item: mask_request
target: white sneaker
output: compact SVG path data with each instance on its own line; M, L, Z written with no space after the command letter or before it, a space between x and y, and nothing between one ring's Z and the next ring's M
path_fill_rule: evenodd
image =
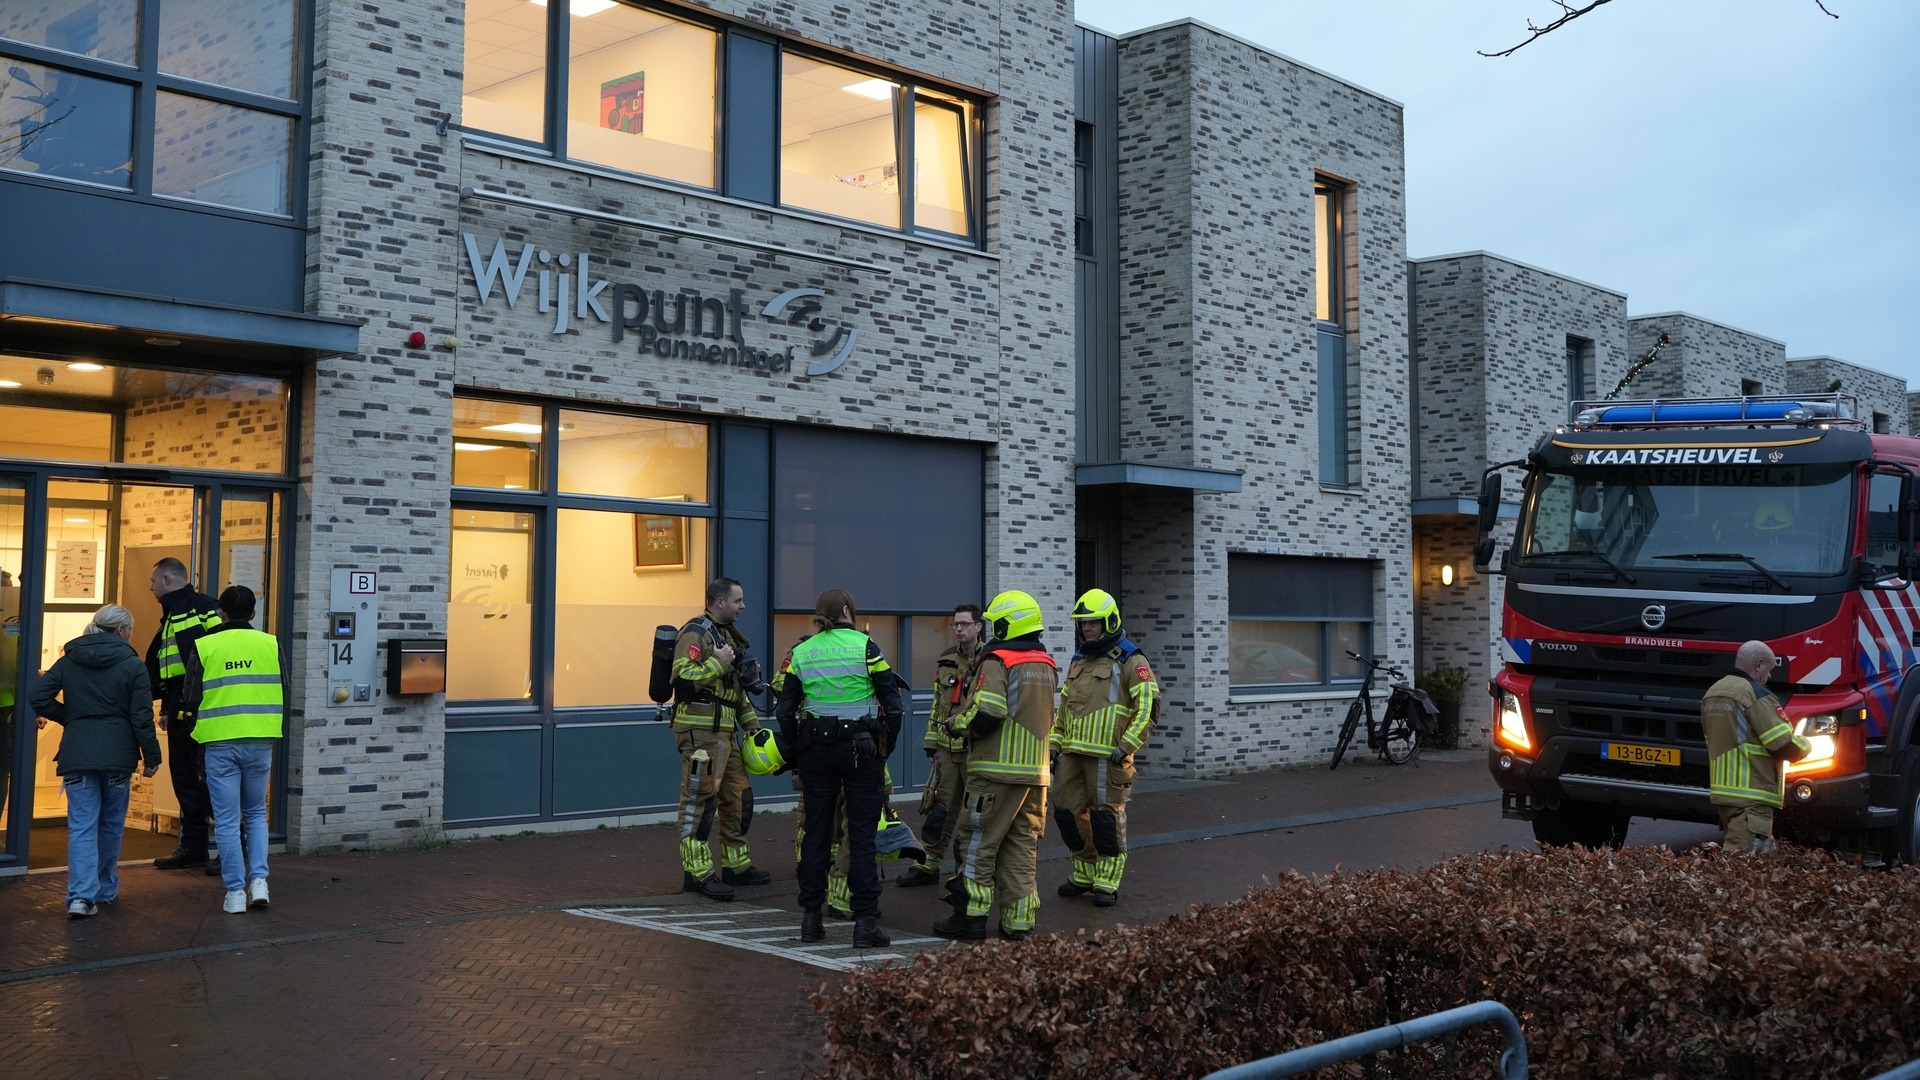
M224 912L230 914L246 913L247 908L247 895L245 891L240 889L226 891L223 907Z
M67 905L67 913L72 918L82 918L95 915L98 907L92 902L82 899L74 899Z
M250 906L256 909L263 909L268 907L270 903L267 880L263 879L254 879L249 883L248 890Z

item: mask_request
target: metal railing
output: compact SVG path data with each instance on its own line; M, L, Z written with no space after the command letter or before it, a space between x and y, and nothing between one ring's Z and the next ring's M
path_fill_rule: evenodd
M1506 1042L1497 1063L1500 1080L1526 1080L1528 1073L1526 1041L1515 1015L1501 1003L1490 999L1318 1044L1214 1072L1205 1080L1280 1080L1373 1054L1436 1038L1484 1023L1495 1023L1501 1030ZM1920 1073L1904 1073L1875 1080L1920 1080Z

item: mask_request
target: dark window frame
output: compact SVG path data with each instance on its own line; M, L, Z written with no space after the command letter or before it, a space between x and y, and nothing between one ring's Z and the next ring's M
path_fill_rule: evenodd
M287 99L164 73L159 70L159 26L161 1L145 0L141 7L135 63L131 66L8 38L0 38L0 59L16 59L132 87L133 93L131 187L126 189L32 173L0 171L0 180L72 190L151 205L284 225L305 230L309 181L306 150L310 139L315 4L310 0L295 0L295 98ZM159 93L163 91L278 116L294 122L287 166L289 172L288 213L280 214L219 205L153 192L154 143Z
M1229 553L1229 623L1269 623L1318 624L1320 632L1319 680L1315 682L1263 683L1235 683L1231 655L1227 663L1230 696L1264 696L1352 689L1364 681L1365 675L1336 675L1332 626L1341 623L1359 623L1364 638L1359 653L1372 656L1374 628L1378 620L1374 607L1376 561L1364 559L1248 553ZM1293 574L1307 575L1327 588L1328 595L1320 600L1306 596L1306 591L1286 585L1291 610L1265 609L1251 594L1263 588L1271 592ZM1345 587L1341 582L1342 572L1357 579ZM1344 587L1354 589L1352 596L1333 595ZM1257 582L1248 574L1263 578L1272 576L1270 581Z
M1355 391L1349 347L1352 338L1350 220L1347 204L1355 190L1355 185L1318 173L1313 177L1312 222L1314 259L1313 316L1316 338L1315 386L1318 456L1317 479L1321 487L1345 491L1359 488L1358 424L1354 421ZM1323 281L1328 291L1328 307L1334 319L1321 319L1319 312L1319 291ZM1318 240L1325 234L1326 265L1321 263Z

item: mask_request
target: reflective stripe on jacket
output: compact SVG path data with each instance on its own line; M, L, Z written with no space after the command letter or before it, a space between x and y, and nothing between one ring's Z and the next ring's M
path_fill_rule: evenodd
M1784 800L1784 770L1776 755L1794 746L1804 753L1810 744L1796 733L1780 712L1777 697L1739 671L1717 681L1702 699L1701 712L1710 761L1710 798L1717 805L1741 805L1760 803L1780 808Z
M972 677L979 653L969 654L956 645L945 650L937 660L935 680L927 730L923 742L923 748L953 753L965 751L966 740L951 733L949 721L966 710L967 697L972 687Z
M209 632L221 625L218 611L193 607L166 615L162 622L158 654L156 660L159 677L163 680L177 679L185 674L185 657L182 644L189 646L197 635Z
M672 668L674 695L673 727L678 728L705 728L731 731L737 724L747 729L758 727L750 706L732 667L714 651L722 645L732 645L736 664L746 656L750 644L734 625L716 625L709 616L700 615L683 625L677 638Z
M1039 786L1048 784L1048 741L1058 689L1057 662L1033 639L1017 639L988 649L977 666L973 682L973 694L964 713L950 722L954 732L968 741L968 774L1006 783Z
M1049 739L1054 748L1064 752L1106 757L1117 745L1132 754L1144 743L1151 726L1158 686L1144 655L1122 643L1092 657L1076 656L1070 665Z
M283 734L284 700L278 642L271 635L249 628L230 626L201 637L194 643L198 657L200 695L193 738L202 743L251 738L278 738Z

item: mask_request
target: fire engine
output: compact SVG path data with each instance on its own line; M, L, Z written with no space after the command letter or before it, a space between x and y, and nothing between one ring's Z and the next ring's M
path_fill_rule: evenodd
M1492 465L1482 477L1475 568L1505 575L1499 669L1488 687L1494 706L1488 761L1507 817L1528 820L1541 844L1620 845L1634 816L1718 823L1708 796L1709 762L1699 714L1700 697L1731 668L1735 649L1751 638L1769 643L1778 659L1770 685L1814 753L1786 768L1785 806L1776 817L1777 834L1859 852L1870 861L1920 863L1920 669L1920 552L1915 548L1920 438L1869 432L1848 395L1575 402L1571 422L1546 434L1525 460ZM1506 469L1524 473L1517 528L1495 571L1496 527Z

